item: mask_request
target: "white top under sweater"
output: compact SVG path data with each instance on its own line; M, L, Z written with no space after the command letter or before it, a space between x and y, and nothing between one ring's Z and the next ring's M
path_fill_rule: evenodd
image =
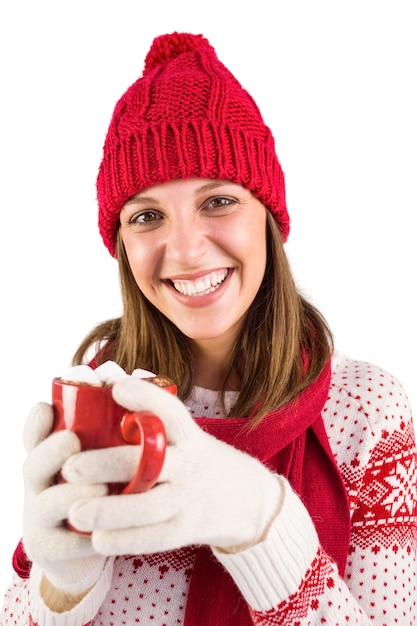
M331 446L347 487L353 516L351 546L344 581L339 577L335 565L320 548L313 524L307 512L286 481L284 504L264 543L234 555L214 553L233 577L249 605L254 624L261 626L286 625L343 626L347 624L411 626L417 624L416 555L416 455L414 430L407 398L400 384L388 373L374 365L339 356L333 359L331 384L323 415ZM158 626L183 624L190 576L193 568L194 549L187 549L153 555L110 558L100 580L80 604L71 611L60 615L52 613L45 607L38 594L39 572L33 566L30 582L15 577L6 594L0 626L82 626L91 620L91 626L112 626L142 624ZM188 404L192 412L200 416L222 416L216 392L195 388ZM236 394L230 392L226 402L233 404ZM373 514L378 510L380 517L373 522ZM382 523L382 509L389 523Z

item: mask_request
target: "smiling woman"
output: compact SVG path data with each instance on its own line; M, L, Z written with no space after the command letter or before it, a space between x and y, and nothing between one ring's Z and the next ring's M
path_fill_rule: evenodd
M204 341L205 349L209 350L211 345L222 345L223 354L229 353L242 326L246 312L253 302L262 282L266 265L266 208L242 186L226 183L217 184L217 195L213 197L213 185L206 179L172 180L153 187L150 199L147 189L123 206L120 216L120 233L130 268L140 291L158 310L198 346ZM222 362L218 362L219 377L223 379ZM151 214L156 217L142 221ZM207 386L207 381L201 380L202 386Z
M174 33L154 39L142 74L117 102L106 138L97 183L100 231L105 245L118 262L123 308L121 316L98 325L83 341L74 355L74 365L86 362L93 347L92 369L112 359L125 371L111 389L115 402L130 411L152 411L162 420L167 436L166 457L156 485L146 492L109 496L107 483L130 481L143 454L140 444L80 452L80 442L73 432L52 433L53 408L41 402L29 415L25 429L26 448L24 532L14 558L16 574L5 600L4 625L88 626L135 622L211 626L355 624L415 624L417 547L416 450L413 422L407 397L400 383L381 367L336 353L328 324L319 311L297 289L285 251L289 225L283 173L275 151L275 142L255 103L201 35ZM177 397L132 375L136 369L150 370L175 380Z
M194 382L206 388L226 388L237 384L235 368L226 376L227 359L240 332L248 310L254 301L263 280L266 264L266 210L259 200L241 186L227 182L218 182L202 179L186 179L167 182L153 187L151 198L147 190L137 195L122 208L120 216L120 235L130 269L141 293L151 304L190 340L194 356L196 375ZM165 368L165 364L152 362L152 367L159 371ZM143 223L142 217L151 213L154 218Z

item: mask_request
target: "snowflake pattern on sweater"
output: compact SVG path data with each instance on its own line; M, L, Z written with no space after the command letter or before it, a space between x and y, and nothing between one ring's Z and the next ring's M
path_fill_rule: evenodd
M388 373L375 365L340 356L333 358L331 384L323 416L331 447L345 482L349 497L352 523L350 550L344 580L339 577L335 564L323 551L312 532L312 521L291 489L286 496L284 506L264 543L235 555L215 554L234 579L250 608L253 624L260 626L312 626L326 624L333 626L352 624L380 626L411 626L417 624L417 481L415 433L407 397L399 382ZM127 624L154 624L160 626L183 625L189 585L196 551L193 547L172 552L143 556L120 557L109 560L102 578L79 606L63 615L52 614L43 604L37 593L38 581L34 573L29 583L16 577L6 594L1 621L1 626L84 626L112 626ZM292 537L295 520L305 533L305 546L296 545L301 558L277 562L283 547ZM205 398L200 401L212 412L214 406ZM202 415L201 406L193 406ZM93 613L92 606L100 606Z

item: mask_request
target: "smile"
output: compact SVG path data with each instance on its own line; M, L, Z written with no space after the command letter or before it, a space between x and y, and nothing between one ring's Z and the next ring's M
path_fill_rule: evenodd
M195 280L170 280L171 283L177 292L187 296L204 296L218 289L227 277L229 272L228 268L223 270L215 271L200 278Z

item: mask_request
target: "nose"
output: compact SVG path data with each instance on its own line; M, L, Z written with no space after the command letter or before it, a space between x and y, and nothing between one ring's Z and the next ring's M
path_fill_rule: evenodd
M165 244L165 252L166 258L180 268L187 269L191 269L199 266L206 252L208 243L207 236L203 227L197 216L195 219L182 219L177 216L177 219L172 223L168 232Z

